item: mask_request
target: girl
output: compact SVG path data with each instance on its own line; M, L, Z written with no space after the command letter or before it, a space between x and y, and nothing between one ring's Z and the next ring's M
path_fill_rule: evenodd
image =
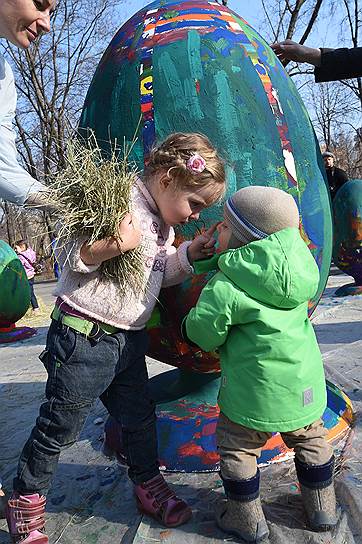
M21 455L12 498L8 502L7 520L14 542L44 544L49 543L44 531L45 498L62 448L76 441L93 402L99 396L108 411L121 425L125 453L139 509L169 528L186 522L191 516L191 509L170 489L159 471L154 406L149 396L147 385L148 378L145 360L148 345L145 325L151 314L161 288L182 282L193 271L192 262L214 251L213 228L190 242L184 242L177 249L172 245L174 238L173 226L197 219L201 210L221 198L225 189L225 175L223 162L207 138L198 134L177 133L170 136L157 148L152 151L143 178L134 186L132 196L132 212L120 223L118 237L100 240L89 246L83 237L77 240L62 262L62 273L56 292L58 296L47 338L46 350L40 356L48 372L46 394L48 401L41 406L39 416ZM131 291L121 296L119 286L114 279L101 276L98 270L102 262L138 246L141 242L143 247L144 271L147 282L146 292L137 296Z
M35 270L34 266L36 262L36 255L34 250L23 240L20 240L15 243L15 250L25 270L28 280L30 286L31 300L30 300L33 312L39 312L39 305L36 296L34 292L34 284Z

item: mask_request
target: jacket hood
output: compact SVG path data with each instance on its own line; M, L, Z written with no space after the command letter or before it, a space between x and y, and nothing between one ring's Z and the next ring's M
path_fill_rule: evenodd
M319 282L319 269L313 257L296 228L287 228L258 241L252 242L243 247L226 251L210 260L209 267L217 263L217 267L236 285L253 298L269 305L283 309L293 308L310 299L315 295ZM201 266L197 269L205 268Z

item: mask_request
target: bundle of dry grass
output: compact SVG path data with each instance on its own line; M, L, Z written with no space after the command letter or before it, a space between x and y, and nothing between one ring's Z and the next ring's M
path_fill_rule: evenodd
M119 224L130 209L130 198L132 186L137 178L137 170L128 163L130 149L125 148L121 154L114 145L113 152L106 157L98 145L93 133L86 143L76 139L69 142L67 153L65 169L55 175L49 187L49 196L56 206L59 219L57 248L63 247L70 241L83 235L87 237L89 245L98 240L110 237L116 237ZM139 247L102 263L100 271L104 276L115 278L119 281L121 291L132 289L135 293L144 290L144 278L142 260L142 248Z

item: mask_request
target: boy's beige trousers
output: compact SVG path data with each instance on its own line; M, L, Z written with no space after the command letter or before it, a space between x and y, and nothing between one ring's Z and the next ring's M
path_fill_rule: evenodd
M273 433L254 430L233 422L222 413L220 413L216 434L220 456L220 468L222 477L233 480L249 479L255 475L257 467L257 459L260 455L263 447ZM283 440L288 448L294 448L295 454L300 461L312 465L321 465L327 463L333 455L333 449L326 439L327 431L320 419L303 428L294 431L281 433Z

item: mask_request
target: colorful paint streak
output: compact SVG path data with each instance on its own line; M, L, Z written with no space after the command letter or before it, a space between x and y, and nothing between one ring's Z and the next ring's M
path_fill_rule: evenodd
M181 472L206 472L219 470L219 460L215 434L219 411L216 401L214 382L210 388L211 395L207 403L197 401L197 396L201 398L208 394L204 387L203 394L190 394L183 398L168 402L159 403L156 408L159 457L160 466L163 470ZM339 388L327 381L327 407L322 417L328 432L327 440L335 445L345 437L353 424L354 418L353 408L350 400ZM279 433L275 433L267 442L262 450L261 456L258 461L258 466L266 466L272 463L281 462L294 457L294 452L286 447ZM121 444L119 427L114 419L106 423L106 442L116 444ZM122 447L117 450L118 458L122 459ZM155 377L151 381L157 381L161 377Z

